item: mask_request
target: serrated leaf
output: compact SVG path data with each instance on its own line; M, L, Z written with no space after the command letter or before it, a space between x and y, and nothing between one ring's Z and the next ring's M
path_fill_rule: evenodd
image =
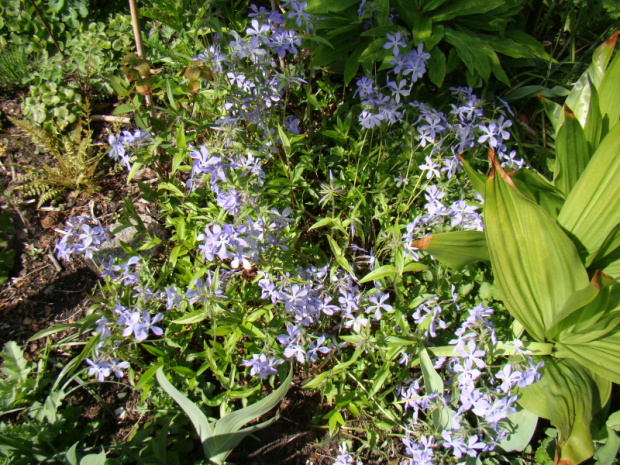
M26 380L32 369L29 363L23 356L23 352L19 346L15 341L10 341L5 344L0 356L4 359L0 370L5 375L7 380L22 382Z

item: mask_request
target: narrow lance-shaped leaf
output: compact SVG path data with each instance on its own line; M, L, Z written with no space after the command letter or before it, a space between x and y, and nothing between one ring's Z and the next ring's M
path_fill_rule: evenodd
M445 265L455 269L460 269L467 265L482 261L489 261L490 259L484 231L454 231L452 232L442 233L430 235L414 242L412 246L429 253L437 260Z
M469 162L460 155L458 157L467 175L475 190L484 197L485 193L485 188L486 176L473 169Z
M493 271L498 288L508 311L519 321L535 340L544 342L546 332L568 296L585 287L589 281L586 271L572 242L544 209L519 193L510 178L503 170L493 152L488 151L493 167L487 183L484 216L486 237Z

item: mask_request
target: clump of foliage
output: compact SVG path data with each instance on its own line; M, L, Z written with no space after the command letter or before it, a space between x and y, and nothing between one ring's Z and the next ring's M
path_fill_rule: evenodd
M30 71L30 64L27 55L18 47L14 45L0 47L0 87L7 89L10 92L16 89L24 87L24 82Z
M92 143L92 130L87 123L89 112L86 108L81 119L77 123L75 128L66 135L51 133L29 121L11 118L11 122L21 130L25 136L30 138L40 150L51 155L54 164L39 166L21 166L27 171L18 179L19 185L12 190L21 198L33 197L38 198L38 207L50 201L58 201L61 195L68 191L83 192L91 195L99 189L97 181L101 174L97 169L99 163L103 155Z

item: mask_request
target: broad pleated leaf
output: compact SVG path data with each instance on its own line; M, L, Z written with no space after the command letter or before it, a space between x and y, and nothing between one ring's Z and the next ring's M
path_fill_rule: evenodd
M597 375L573 360L556 360L550 357L546 357L541 380L526 388L521 390L519 402L524 408L541 417L549 419L552 425L558 429L558 451L556 460L565 465L577 464L586 460L594 454L594 448L590 431L590 427L593 415L600 410L607 400L611 387L609 381L602 380Z
M585 264L589 264L593 259L604 242L620 222L620 125L616 125L599 145L577 183L568 195L563 207L556 221L573 237Z
M593 255L592 263L588 265L588 268L592 270L600 270L607 275L620 282L620 224L618 224L605 240L595 255Z
M437 260L443 264L454 269L460 269L467 265L482 261L489 261L490 259L484 231L454 231L452 232L442 233L430 235L414 242L412 246L430 253Z
M518 189L522 194L542 207L552 218L556 218L564 203L565 197L561 191L537 172L527 169L520 169L515 172L509 173L512 180Z
M493 168L486 185L486 196L484 212L485 230L494 276L503 301L511 315L520 322L535 340L542 342L557 313L561 311L568 296L588 285L589 281L587 273L580 259L574 244L545 210L518 192L511 179L504 171L491 150L489 154Z
M557 188L566 195L569 193L585 169L590 159L588 147L584 131L576 117L565 106L564 115L564 122L558 132L556 139L556 163L554 177L554 183Z
M611 311L608 307L610 297L610 290L615 281L600 272L597 271L591 282L583 289L576 292L568 298L561 312L557 314L552 326L547 332L547 337L553 340L557 339L562 341L562 334L569 334L581 332L592 332L592 327Z
M603 135L610 131L613 127L617 125L620 117L620 53L613 60L606 71L598 89L600 110L602 117L602 131Z
M584 129L584 133L590 156L594 153L600 142L602 135L602 117L600 109L598 92L594 86L592 86L587 120Z
M603 106L603 97L600 93L600 88L615 46L617 34L614 34L610 39L597 48L594 54L592 63L574 85L565 103L573 112L582 126L585 127L588 115L589 103L591 92L591 86L590 82L599 89L600 102L602 115L604 115Z
M618 325L620 322L620 315L611 315L608 318L612 324L616 325L612 331L601 337L597 337L592 340L588 340L588 334L578 335L574 335L565 338L566 341L556 342L556 357L569 358L577 361L605 379L620 385L620 328ZM580 336L585 342L576 341ZM601 324L601 332L606 331Z

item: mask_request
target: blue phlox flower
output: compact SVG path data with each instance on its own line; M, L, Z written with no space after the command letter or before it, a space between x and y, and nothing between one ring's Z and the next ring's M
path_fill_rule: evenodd
M511 392L514 387L521 378L523 373L513 370L513 366L508 362L500 371L495 374L495 378L496 378L502 381L501 385L497 388L500 392L507 393Z
M336 458L332 465L364 465L359 461L356 462L352 455L347 452L347 444L344 442L339 445L339 454Z
M366 308L365 313L374 313L375 320L379 321L382 315L382 311L389 313L393 313L394 311L393 307L386 302L389 298L389 293L377 292L369 297L368 301L372 304Z
M430 436L420 435L418 442L413 441L408 431L407 433L407 437L401 439L405 447L405 453L412 459L403 463L409 465L434 465L433 459L434 455L434 437Z
M130 367L130 363L127 361L120 362L120 358L116 358L110 362L109 363L109 368L116 378L121 378L125 375L124 374L123 370L127 369Z
M294 118L293 116L289 116L284 122L284 127L290 132L294 134L300 134L300 131L299 126L300 122L299 118Z
M240 194L236 189L232 188L225 192L223 191L218 192L216 200L217 205L226 210L233 215L237 215L243 202Z
M108 326L109 324L108 319L104 316L102 317L96 321L96 329L94 330L94 334L99 334L100 340L104 340L105 338L113 336Z
M110 376L111 372L112 372L110 363L102 360L98 358L94 361L86 357L85 361L90 367L88 370L88 375L93 376L97 378L99 382L103 382L106 378Z
M363 327L367 327L369 323L368 319L358 315L352 313L346 312L343 315L343 319L345 320L344 325L345 328L351 328L356 333L360 333Z
M136 340L140 341L145 340L148 336L148 332L142 320L142 314L138 311L133 312L128 312L128 314L123 314L123 324L126 326L122 333L123 337L128 337L133 334ZM120 325L120 318L119 323Z
M376 127L380 126L384 118L383 114L377 114L372 112L368 110L363 110L360 115L359 118L360 123L364 128L368 129L372 129Z
M276 367L284 362L284 360L275 358L275 356L268 357L264 354L253 354L251 359L247 360L243 360L245 366L250 368L250 376L256 376L260 379L265 379L270 376L277 374Z
M145 340L148 336L148 331L159 337L163 334L163 330L159 327L155 325L163 319L164 314L158 314L151 318L151 315L147 312L142 312L142 323L144 328L144 332L146 332L146 337L144 337ZM141 337L143 334L141 332ZM139 340L143 340L138 338L137 338Z
M276 339L281 346L287 346L293 344L297 344L300 340L302 335L299 326L293 324L287 325L287 334L281 334L276 337Z
M108 141L111 147L110 151L108 152L108 156L112 158L113 160L118 161L125 153L125 147L123 146L123 142L122 138L118 138L118 137L110 134L108 137Z
M397 31L395 34L387 33L386 36L387 40L383 47L385 49L391 49L395 56L399 53L399 47L407 47L407 44L402 35L401 31Z
M419 167L422 172L426 172L426 179L429 180L435 177L440 179L441 175L439 170L440 164L433 161L431 157L427 155L425 158L425 164L419 165Z
M315 341L311 341L309 345L309 349L306 354L308 362L314 362L318 360L319 353L326 355L330 352L330 348L326 346L322 346L325 341L325 336L321 336Z
M161 298L165 298L166 309L169 310L179 305L182 300L182 296L178 292L174 285L170 285L165 291L161 293Z
M459 459L468 452L468 448L461 436L456 436L453 431L449 430L444 430L441 434L443 441L442 445L447 449L452 449L452 452L455 458Z

